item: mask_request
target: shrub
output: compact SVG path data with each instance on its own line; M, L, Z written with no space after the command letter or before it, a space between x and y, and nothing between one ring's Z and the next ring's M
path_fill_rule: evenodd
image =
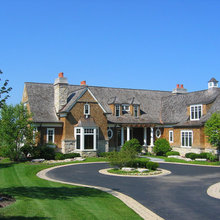
M126 165L127 167L140 168L146 168L146 165L148 161L149 163L149 159L142 159L138 158L136 159L135 159L131 161L129 161Z
M171 151L171 148L169 143L166 139L160 138L161 139L157 139L155 142L155 145L153 149L153 151L156 155L161 156L165 156L167 152Z
M65 158L64 154L63 154L59 152L55 153L55 160L64 160Z
M132 162L136 157L136 153L134 149L127 149L119 152L115 152L115 151L108 155L108 160L112 166L118 166L116 167L121 168L128 165L128 164L132 164Z
M80 157L80 154L78 153L67 153L69 154L64 154L64 158L65 157L64 159L74 158L76 157Z
M218 160L218 156L211 153L208 153L207 155L207 159L212 162L214 162Z
M191 153L186 153L185 156L187 158L191 158L189 159L195 160L197 158L201 158L200 155L201 154Z
M137 139L134 138L130 140L125 142L121 150L123 151L125 150L134 149L137 153L141 153L142 149L142 147Z
M42 146L33 147L32 157L36 159L37 158L42 158L47 160L51 160L55 159L55 149L44 145Z
M21 152L25 155L26 159L28 156L28 154L32 155L33 149L33 147L29 145L25 145L20 148Z
M146 168L152 170L157 170L157 169L159 166L159 164L155 162L150 161L146 163Z
M113 152L99 152L98 155L98 157L109 157L107 156Z
M167 158L169 156L175 155L179 156L181 154L179 152L175 151L170 151L166 153Z
M199 154L199 158L201 158L208 159L208 154L210 153L205 152L203 152Z

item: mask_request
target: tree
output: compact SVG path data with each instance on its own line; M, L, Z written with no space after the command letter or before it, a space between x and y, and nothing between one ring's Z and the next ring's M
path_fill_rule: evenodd
M217 147L217 149L219 157L219 162L220 160L220 112L215 112L217 113L213 113L209 120L205 123L205 134L207 135L209 143L216 147Z
M0 145L3 156L8 157L12 160L17 161L21 159L21 147L25 145L33 145L34 143L34 130L31 119L31 115L28 113L27 109L23 104L19 104L14 106L12 105L8 105L4 104L0 110Z
M121 150L124 151L122 150L130 149L134 149L137 153L141 153L142 147L137 139L134 138L130 140L125 142Z
M8 94L11 90L12 89L11 87L7 88L8 84L8 80L5 80L2 86L0 84L0 108L1 108L3 104L4 104L6 100L9 96ZM0 69L0 74L1 74L3 73ZM0 80L1 82L1 78Z

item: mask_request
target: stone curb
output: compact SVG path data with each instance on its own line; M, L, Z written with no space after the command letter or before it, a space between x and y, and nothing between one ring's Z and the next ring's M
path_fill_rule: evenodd
M158 174L141 175L123 175L119 174L109 173L108 170L112 168L106 168L108 169L103 169L99 170L99 173L106 175L114 176L123 177L132 177L143 178L143 177L147 178L154 177L158 177L171 174L171 172L167 170L163 169L158 169L163 172Z
M98 163L96 162L91 162L89 163L79 163L73 164L61 165L54 167L50 167L52 168L45 169L37 173L37 176L40 178L50 181L57 182L65 184L74 185L83 187L87 187L97 189L108 193L118 198L130 208L132 209L140 216L144 219L147 220L165 220L159 216L141 204L132 198L126 195L108 188L95 186L81 184L70 182L61 181L54 179L50 178L46 176L47 172L60 167L70 166L84 164L89 164ZM97 162L100 163L106 163L104 162Z
M220 199L220 182L215 184L210 186L207 190L207 194L212 197L218 199Z

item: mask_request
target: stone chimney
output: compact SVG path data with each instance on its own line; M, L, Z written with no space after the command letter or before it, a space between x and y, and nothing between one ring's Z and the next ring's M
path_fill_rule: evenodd
M172 93L175 94L180 94L187 93L187 89L184 88L183 84L179 85L178 83L175 89L173 89Z
M65 79L63 72L59 73L58 78L55 79L54 86L54 104L56 112L57 113L67 104L68 86L68 82L66 77Z

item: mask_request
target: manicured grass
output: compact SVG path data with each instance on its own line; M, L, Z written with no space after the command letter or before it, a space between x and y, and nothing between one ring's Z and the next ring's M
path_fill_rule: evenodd
M48 181L41 179L36 176L36 173L43 169L51 167L54 165L40 164L33 164L28 162L24 163L12 163L6 160L0 162L0 193L8 194L16 198L16 202L10 206L0 209L0 219L23 219L21 220L30 219L63 219L67 220L72 219L76 220L81 219L141 219L137 214L118 199L104 192L94 189L67 185ZM90 161L96 161L96 159L87 159Z
M109 169L108 172L110 173L122 175L150 175L155 173L158 174L162 172L159 171L151 170L141 173L135 170L136 171L123 171L119 169Z
M171 158L166 157L162 156L148 156L150 157L164 159L166 163L167 162L176 162L180 163L193 164L208 165L220 165L220 162L219 161L215 162L203 161L186 161L181 159Z

